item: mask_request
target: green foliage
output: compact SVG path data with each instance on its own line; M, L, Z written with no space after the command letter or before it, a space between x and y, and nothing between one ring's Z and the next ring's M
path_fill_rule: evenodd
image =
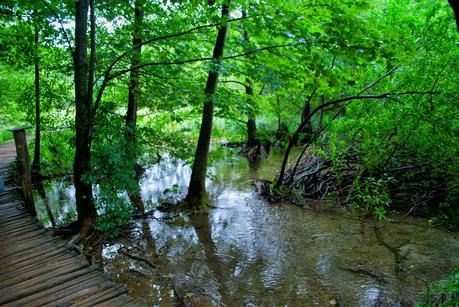
M459 303L459 268L456 267L451 273L450 275L445 278L427 286L427 289L425 295L426 298L424 303L420 304L417 304L417 306L427 306L448 307L457 306Z
M386 209L391 203L391 199L389 194L388 185L393 179L389 177L377 179L370 176L368 177L357 177L354 181L353 186L353 190L350 201L351 208L357 213L365 215L372 212L378 220L383 220L386 216Z
M177 203L183 196L183 191L179 185L178 184L174 184L169 188L167 188L163 190L162 195L158 196L157 203L161 205L165 205L164 204L168 205L177 204Z
M355 179L352 202L361 213L373 212L379 220L384 217L390 201L388 190L389 178L379 175L407 165L427 165L428 178L421 183L423 189L430 190L440 185L447 188L434 223L451 223L458 204L459 143L458 62L457 33L447 1L356 1L325 3L310 1L231 1L231 18L240 18L243 9L249 18L230 21L224 59L218 67L208 59L212 54L217 27L207 25L222 22L219 10L222 1L211 7L204 1L144 1L145 12L142 39L151 41L143 46L138 91L137 143L133 149L124 142L133 24L133 5L128 1L116 0L97 3L97 50L95 96L100 88L108 66L116 77L110 78L93 122L92 169L86 179L98 187L97 203L100 211L106 213L99 220L100 229L108 229L128 220L129 205L124 193L133 194L140 190L133 171L135 163L153 164L158 154L167 153L188 162L192 161L199 129L206 77L209 69L217 69L221 72L216 96L213 141L226 140L236 142L246 142L248 114L256 115L258 138L284 147L299 124L304 103L314 93L310 101L312 109L325 102L361 93L362 89L395 67L401 66L367 90L364 95L391 93L386 99L352 101L332 120L343 105L327 108L312 118L312 128L326 128L318 141L322 154L333 161L338 177L344 168L343 158L351 154L358 155L370 176ZM58 173L71 171L74 155L74 114L73 63L62 30L49 10L42 2L9 0L0 6L0 143L10 138L9 126L34 124L34 55L39 54L41 68L42 168L45 173ZM49 0L49 4L58 12L65 26L73 22L74 2ZM38 51L33 45L34 25L39 25L40 34ZM224 152L217 149L210 155L210 161L224 157ZM406 172L403 184L409 184L418 175ZM396 93L428 91L433 93L402 95ZM253 96L246 93L248 82L253 88Z
M101 212L97 218L95 228L99 231L109 233L116 238L117 235L117 228L128 223L132 217L131 212L133 208L130 202L122 197L122 195L117 195L105 194L106 195L101 195L96 198L96 203L99 210ZM104 194L102 191L101 194Z
M131 213L133 208L128 196L130 194L134 195L138 193L140 188L138 183L135 179L135 148L127 148L126 140L123 133L119 134L119 130L105 128L102 133L95 136L97 141L94 144L91 175L85 179L97 186L95 199L96 207L100 213L97 219L96 225L96 229L107 232L112 231L116 231L116 228L129 222L132 217Z
M74 132L70 130L61 130L63 131L58 131L42 133L41 144L41 160L42 172L46 174L52 174L56 175L70 173L73 171L73 162L75 154L74 146L75 140ZM30 142L30 152L33 153L34 147L34 142Z
M27 126L26 116L18 98L27 88L27 70L16 70L15 68L8 65L4 65L0 64L0 142L4 142L13 138L13 134L7 130L16 126Z

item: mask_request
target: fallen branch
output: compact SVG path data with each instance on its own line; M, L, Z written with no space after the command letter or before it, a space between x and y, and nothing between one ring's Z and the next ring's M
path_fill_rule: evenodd
M179 293L176 289L175 284L175 279L172 283L172 287L174 295L180 302L183 306L187 307L190 306L190 305L186 303Z
M151 278L151 276L140 271L132 268L130 268L129 271L131 273L138 275L142 277L149 278Z
M156 265L144 258L130 253L126 247L122 247L118 249L118 252L128 257L129 258L146 263L148 265L153 268L156 268Z

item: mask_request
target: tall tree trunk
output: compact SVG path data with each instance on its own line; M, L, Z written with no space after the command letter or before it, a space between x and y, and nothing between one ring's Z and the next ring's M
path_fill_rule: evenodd
M301 144L303 144L308 143L312 136L312 124L310 119L308 119L309 114L311 110L311 105L309 100L306 100L303 107L301 119L301 122L306 122L301 132L301 136L299 142ZM294 144L297 145L299 144Z
M96 215L96 211L93 199L91 183L83 178L90 172L91 150L92 101L89 95L88 84L87 39L87 25L88 5L87 0L76 0L75 23L75 40L74 63L75 93L75 102L76 106L75 117L76 141L76 147L74 163L74 177L76 193L76 203L81 236L84 237L91 231L95 222Z
M248 94L247 102L249 106L247 125L247 145L249 149L258 145L257 138L256 121L256 117L255 112L253 109L253 87L250 79L246 78L246 81L247 85L245 86L246 92L247 96Z
M92 115L93 101L94 79L95 75L96 55L96 40L95 36L96 36L95 32L96 30L95 17L94 0L89 0L90 16L90 51L88 71L88 103L91 109L91 113Z
M40 92L40 68L39 45L39 26L37 13L38 12L34 11L35 18L34 19L34 47L35 51L34 58L34 66L35 78L34 82L35 92L35 140L33 161L31 169L33 174L38 174L41 170L40 155L41 131Z
M218 70L223 54L227 31L227 25L225 22L219 29L213 53L214 68L209 71L208 77L205 90L206 100L203 107L203 111L202 120L198 142L196 150L188 192L187 196L185 200L190 207L197 207L203 204L206 192L205 187L205 182L209 149L212 129L213 114L214 102L213 102L217 86L219 73ZM229 8L225 3L222 7L221 15L223 20L229 16Z
M247 130L247 146L249 149L258 145L256 137L257 133L256 132L256 117L255 112L253 109L253 87L252 80L246 76L245 89L247 96L247 102L249 110L248 109ZM249 36L247 31L244 27L243 38L245 43L248 44L249 42ZM245 11L242 11L242 17L246 17L247 15Z
M283 125L281 114L281 105L279 96L277 96L276 99L276 106L277 124L277 128L275 136L276 136L276 142L279 142L281 146L283 144L281 143L286 135L288 134L288 130L284 123Z
M137 103L139 91L138 81L139 79L139 73L138 69L132 69L130 72L130 77L128 99L128 105L126 117L126 138L127 148L126 152L130 155L134 155L135 165L134 164L135 180L138 182L141 176L141 166L137 165L136 148L136 133L137 111ZM133 37L133 51L131 61L131 69L139 65L141 60L142 29L143 15L143 3L139 0L135 0L135 13ZM144 206L139 192L128 195L139 212L143 214L144 212Z

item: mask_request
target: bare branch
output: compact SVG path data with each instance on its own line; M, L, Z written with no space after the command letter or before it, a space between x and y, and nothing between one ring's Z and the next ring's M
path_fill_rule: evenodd
M233 83L241 85L245 87L247 86L247 84L243 82L236 80L221 80L218 82L223 83Z
M161 66L180 65L197 62L205 61L209 61L213 60L213 57L205 57L201 58L191 59L168 62L150 62L141 64L127 69L121 70L112 74L106 77L110 80L120 76L134 69L138 69L150 66ZM228 56L220 58L223 60L233 59L246 56L263 51L273 49L285 47L290 47L294 46L301 45L300 43L290 43L288 44L276 45L263 47L254 49L243 53Z
M53 15L58 21L60 25L60 29L63 34L68 46L69 51L71 52L72 58L74 53L70 40L65 29L63 25L63 23L60 17L57 13L45 0L41 0L44 5L50 10Z
M417 94L422 95L429 94L431 95L438 94L438 92L428 91L407 91L409 92L387 93L376 95L370 95L362 96L360 95L347 97L327 102L320 105L315 108L302 122L298 127L294 133L289 143L284 156L278 178L275 187L277 190L282 184L284 177L289 155L295 141L299 136L299 135L302 130L312 117L314 115L319 111L328 107L331 106L337 105L344 102L348 102L354 100L379 99L389 99L399 101L392 96L409 95L415 95Z
M103 75L105 79L105 77L110 75L111 71L115 65L123 59L123 58L144 45L159 41L186 35L191 33L202 29L214 27L222 25L222 23L215 23L213 24L201 25L184 31L165 35L156 37L145 41L131 49L120 54L107 68ZM245 19L258 16L260 15L254 15L249 17L243 17L231 19L224 23L228 23Z
M103 93L107 86L110 80L114 79L127 73L135 69L139 69L150 66L160 66L181 65L189 63L199 62L204 61L209 61L213 60L213 57L204 57L202 58L192 59L170 62L151 62L145 63L138 65L110 74L110 72L113 66L107 69L104 74L104 78L100 87L95 101L94 112L96 112L100 104ZM303 44L301 43L290 43L288 44L269 46L259 48L242 53L221 58L221 60L232 59L245 56L263 51L277 48L298 46Z
M391 74L397 70L401 67L401 64L399 64L392 69L388 71L388 72L381 76L373 82L361 90L358 95L361 95L378 83L381 80Z

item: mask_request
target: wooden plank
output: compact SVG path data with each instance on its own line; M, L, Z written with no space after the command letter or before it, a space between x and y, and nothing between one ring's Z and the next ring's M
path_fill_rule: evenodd
M12 286L34 278L42 276L50 272L53 272L62 268L69 269L77 269L85 264L89 265L85 259L79 258L69 258L67 259L58 259L53 261L49 261L38 267L24 271L20 273L15 274L10 278L0 281L0 289Z
M81 269L76 271L66 272L63 270L58 272L57 276L50 278L47 282L35 283L35 281L29 281L16 286L12 288L9 287L4 289L0 289L0 304L6 304L25 297L54 287L60 284L73 279L92 272L97 270L97 266L94 265L89 267L85 267Z
M48 252L44 252L43 254L28 259L12 265L10 264L8 267L0 269L0 272L3 272L3 274L20 274L24 271L30 270L41 266L48 261L52 261L57 260L63 261L69 258L75 258L77 254L68 249L62 248L57 248L59 249L54 249Z
M0 194L0 202L5 203L9 201L9 200L14 201L20 201L21 203L21 200L16 190L8 190L1 193Z
M36 237L21 241L17 246L11 246L11 244L9 249L4 251L3 256L11 256L20 253L25 252L23 253L27 252L32 249L36 250L36 249L41 247L43 245L51 244L48 238L39 236L41 237Z
M61 245L60 246L58 245L48 244L43 246L39 248L34 250L30 250L21 254L20 256L14 256L14 255L1 260L0 261L4 263L8 263L9 266L14 265L35 259L39 259L43 257L47 257L48 255L52 254L54 250L67 249Z
M19 212L21 211L16 211L15 213L7 215L2 215L2 220L10 221L14 221L21 218L28 218L29 216L27 212L25 211Z
M15 203L14 201L10 201L0 206L0 210L5 210L9 208L13 208L19 212L26 212L23 208L20 203ZM6 215L2 214L1 216L0 214L0 219L3 220L7 220L8 218Z
M11 234L19 234L29 232L31 232L35 230L43 230L43 227L39 226L41 225L33 224L26 224L15 228L11 229L4 231L3 232L0 228L0 235L7 236Z
M0 232L6 235L11 232L13 232L17 230L21 230L21 229L26 227L35 226L36 228L36 224L26 220L24 220L19 223L16 223L15 226L13 226L3 227L1 221L0 224Z
M48 237L47 234L48 234L44 229L36 228L36 229L28 231L22 230L11 232L7 235L3 244L8 245L15 242L17 243L21 241L26 241L33 238L40 237Z
M0 206L0 214L6 214L12 211L13 210L21 210L21 203L7 202L9 203L5 203Z
M102 303L95 305L96 306L112 307L117 306L126 306L133 301L127 294L123 294L123 295L116 297L113 298Z
M24 224L32 224L36 223L36 222L29 218L24 218L26 219L23 219L13 222L4 221L0 219L0 227L3 229L7 229L11 228Z
M5 226L9 226L18 222L22 220L28 220L33 222L37 222L33 220L32 220L28 214L26 213L25 213L12 217L7 218L9 219L2 219L0 220L1 224Z
M8 245L11 243L16 243L16 244L21 241L27 241L33 238L41 237L45 237L48 233L43 229L35 229L37 230L25 231L23 230L9 233L2 244L4 245Z
M17 211L8 215L2 215L2 221L4 221L7 223L16 221L20 219L25 219L29 218L29 214L25 211L21 211L23 212L17 210Z
M35 241L29 242L26 245L22 244L16 247L11 247L6 250L2 251L0 259L1 262L7 261L9 262L16 258L19 259L22 257L28 257L43 249L53 249L55 246L48 240L46 238Z
M104 282L99 284L99 288L98 290L88 294L80 297L76 299L72 300L72 304L74 304L78 306L82 306L85 302L94 302L94 301L110 292L118 292L123 287L115 285L112 281L106 279L105 275L105 280Z
M39 285L46 285L51 281L58 278L66 275L80 270L89 266L88 262L82 263L77 266L65 266L49 272L41 274L37 276L18 282L13 285L8 285L0 290L0 293L8 293L8 290L12 291L31 288L32 286Z
M42 249L52 249L53 247L52 243L51 243L44 238L39 238L39 239L28 241L30 242L23 242L17 246L8 246L5 248L0 245L0 248L2 248L0 255L0 262L5 262L9 263L15 261L15 259L20 259L24 257L29 257Z
M15 301L11 302L5 306L30 306L40 306L44 304L49 303L49 296L71 287L77 285L81 285L85 283L98 277L97 272L94 274L86 274L68 281L64 282L49 289L44 290Z
M106 287L113 287L113 283L103 279L99 278L100 279L95 279L88 282L84 283L84 287L85 288L81 289L82 285L79 285L79 287L73 287L60 292L55 294L60 298L49 302L49 306L58 306L67 305L65 306L77 304L77 302L91 295L99 292Z
M69 259L74 259L75 257L71 252L63 249L58 249L57 251L53 250L50 252L54 252L54 254L46 253L40 256L40 258L35 257L31 259L14 264L8 263L3 263L6 264L0 270L0 272L6 275L17 276L29 271L34 270L37 268L43 267L48 265L48 263L52 263L55 261L59 261L63 262Z
M102 303L113 298L127 293L127 290L125 286L119 285L115 285L113 286L105 289L101 291L78 301L78 306L85 307L94 306L98 304Z
M0 208L3 207L7 207L7 205L11 205L12 204L20 206L22 206L22 202L20 198L17 197L17 193L15 192L14 192L10 194L4 194L0 196Z
M26 226L33 226L36 224L31 221L25 220L23 220L16 223L14 225L4 226L0 221L0 228L2 232L3 233L7 233Z

